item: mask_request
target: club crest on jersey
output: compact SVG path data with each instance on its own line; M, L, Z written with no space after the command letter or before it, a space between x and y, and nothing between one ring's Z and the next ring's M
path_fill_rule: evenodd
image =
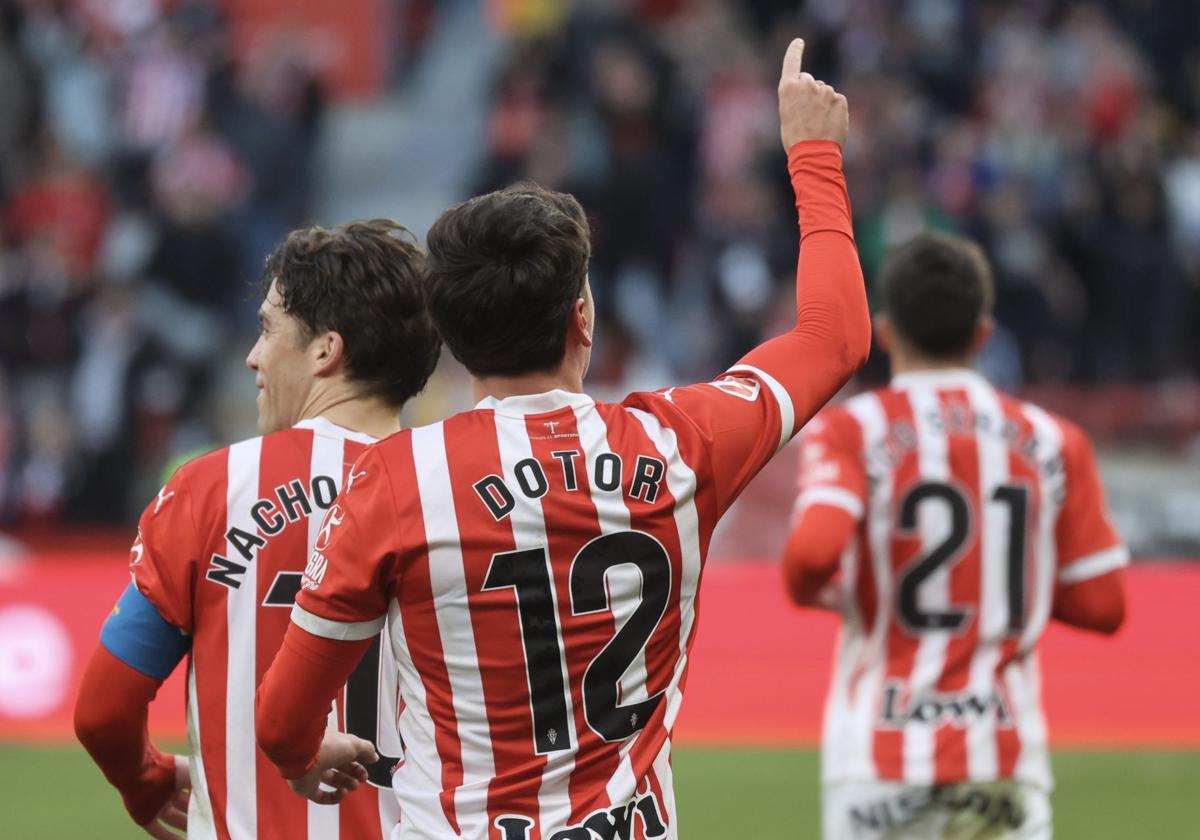
M314 551L307 564L301 583L302 588L311 591L317 589L323 581L328 565L328 559L319 551Z
M666 822L662 816L663 811L654 793L650 791L627 802L607 808L598 809L592 812L579 823L542 836L548 840L631 840L639 835L649 839L666 837L668 833ZM537 824L534 819L523 815L506 814L496 817L492 825L502 833L502 840L530 840ZM640 819L643 830L641 834L637 833L636 826Z
M326 550L331 538L333 528L341 524L344 519L344 512L340 505L335 503L328 512L323 525L314 543L314 551L318 552L322 552Z
M746 377L727 376L707 384L727 394L749 402L757 401L762 387L758 380Z

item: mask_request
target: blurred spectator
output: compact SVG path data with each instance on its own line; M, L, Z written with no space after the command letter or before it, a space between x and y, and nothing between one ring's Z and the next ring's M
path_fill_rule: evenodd
M210 388L235 330L250 322L251 303L237 289L258 272L262 256L284 231L307 220L311 200L313 158L323 107L321 50L309 49L306 33L289 29L265 33L261 40L235 55L218 4L210 0L0 2L0 522L126 521L139 483L153 483L158 466L179 449L211 439Z

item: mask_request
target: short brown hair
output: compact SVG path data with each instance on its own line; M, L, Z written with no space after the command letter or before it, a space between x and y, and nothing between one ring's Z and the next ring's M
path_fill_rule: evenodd
M916 350L930 358L947 358L961 355L969 350L979 320L991 311L994 299L992 273L983 251L977 244L963 237L942 233L926 232L892 249L885 258L879 282L883 309L899 335Z
M450 351L475 375L517 375L554 369L564 358L568 317L583 291L591 252L589 229L583 209L574 197L525 182L463 202L445 211L428 231L429 273L428 297L430 313Z
M399 406L422 390L435 367L441 344L425 307L425 255L407 228L389 219L373 219L340 225L331 229L315 226L294 231L276 247L268 259L260 282L264 296L275 281L283 310L301 323L306 341L325 331L339 332L345 345L347 378L363 385L368 392Z

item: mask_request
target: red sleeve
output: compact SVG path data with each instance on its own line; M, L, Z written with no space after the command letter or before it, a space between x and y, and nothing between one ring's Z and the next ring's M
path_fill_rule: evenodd
M328 512L316 539L292 613L292 621L314 635L337 640L359 640L376 636L383 627L390 597L392 564L397 554L395 547L399 529L396 524L397 510L386 465L375 446L367 450L352 467L346 488Z
M843 177L840 146L832 141L807 141L796 144L789 152L789 170L796 196L801 236L797 273L797 321L792 331L768 341L751 351L723 376L712 382L630 397L625 403L660 415L681 412L697 427L708 448L720 506L722 512L774 454L835 394L865 361L870 347L870 318L862 275L853 238L850 206Z
M1065 498L1057 519L1055 536L1059 568L1058 579L1061 584L1074 584L1125 566L1129 560L1129 553L1112 523L1092 448L1085 434L1073 424L1063 423L1063 456L1065 475Z
M820 504L805 509L790 532L784 555L784 572L787 591L794 602L800 606L814 604L817 595L838 571L841 557L857 531L857 521L842 508Z
M129 565L136 587L158 610L165 620L188 633L193 633L193 599L198 565L202 560L199 546L200 536L195 526L188 477L190 473L186 466L176 472L144 511L139 521L137 536L131 550Z
M1124 622L1126 607L1124 569L1114 569L1072 584L1059 584L1055 589L1052 614L1055 619L1079 628L1107 634L1115 633Z
M144 675L117 659L102 646L97 646L84 674L75 706L74 725L77 737L110 782L120 793L127 811L138 825L148 824L175 793L175 758L158 751L150 742L147 727L148 706L162 683Z
M868 493L868 481L863 460L861 430L855 418L840 406L824 410L802 433L799 464L798 493L794 511L794 518L813 505L825 505L841 509L856 522L863 519Z
M264 677L256 695L256 733L259 746L287 779L294 779L305 775L315 764L332 703L371 643L371 638L349 641L336 641L316 636L293 624L288 627L282 646Z

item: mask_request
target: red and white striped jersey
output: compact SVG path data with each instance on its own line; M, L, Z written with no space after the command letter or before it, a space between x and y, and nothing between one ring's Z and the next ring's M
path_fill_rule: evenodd
M388 617L404 703L400 726L407 752L394 781L404 816L396 838L499 838L677 838L670 760L671 735L683 697L702 568L713 527L744 486L793 434L798 418L788 391L764 371L741 367L714 382L631 396L620 404L598 404L585 395L559 391L483 401L475 409L431 426L400 432L372 448L355 464L353 481L326 520L332 537L318 542L292 617L297 625L324 638L353 639L376 633Z
M318 537L323 514L333 505L349 468L374 439L316 418L267 436L243 441L196 459L178 470L142 515L130 563L136 585L168 621L193 637L187 683L187 708L193 790L188 818L188 837L212 840L321 840L387 838L400 816L390 788L392 761L383 760L372 768L372 783L349 795L340 806L319 806L299 798L256 746L254 708L256 687L280 647L307 557ZM389 646L376 644L337 699L329 723L376 742L382 755L398 756L402 753L396 726L397 691Z
M1126 565L1129 557L1110 521L1090 444L1077 426L999 392L973 371L959 370L908 373L895 377L890 387L863 394L823 412L804 433L798 509L825 503L846 510L860 522L856 537L842 557L840 586L845 619L825 718L823 772L825 782L883 779L925 784L1012 778L1050 787L1046 726L1041 709L1036 645L1049 619L1056 583L1076 583Z

